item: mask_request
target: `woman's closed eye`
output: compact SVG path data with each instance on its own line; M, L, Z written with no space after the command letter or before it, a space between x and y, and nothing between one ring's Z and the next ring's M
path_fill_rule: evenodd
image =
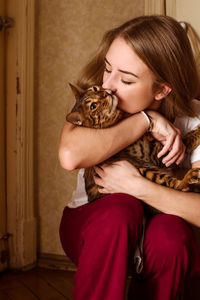
M134 83L133 81L126 80L122 78L121 77L120 75L119 78L122 83L126 85L130 85ZM106 66L105 65L104 71L105 73L110 74L112 73L112 70L110 69Z
M128 81L121 79L121 82L127 85L130 85L134 83L130 81Z

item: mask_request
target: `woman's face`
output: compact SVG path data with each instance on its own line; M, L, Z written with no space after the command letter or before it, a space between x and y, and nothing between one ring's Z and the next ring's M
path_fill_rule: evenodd
M112 90L120 100L118 106L123 110L130 113L135 113L148 108L156 110L159 106L160 101L154 100L155 96L152 89L153 84L154 80L154 76L152 72L135 53L133 50L126 42L123 38L118 38L113 41L106 55L105 60L105 69L103 79L103 88Z

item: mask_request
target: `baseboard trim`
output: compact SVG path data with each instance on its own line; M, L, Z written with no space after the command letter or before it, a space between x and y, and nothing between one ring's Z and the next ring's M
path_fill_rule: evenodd
M69 258L64 255L51 254L43 253L38 253L37 264L38 267L50 269L63 270L72 271L76 271L77 268L76 267Z

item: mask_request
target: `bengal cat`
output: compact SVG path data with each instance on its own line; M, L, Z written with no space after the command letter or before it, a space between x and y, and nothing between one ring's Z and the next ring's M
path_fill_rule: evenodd
M141 175L158 184L186 192L189 191L200 192L200 168L193 168L188 171L183 178L177 178L175 170L178 166L174 166L167 168L157 156L158 152L162 149L161 143L154 139L150 133L147 133L135 142L107 160L106 163L112 163L121 160L127 160L137 168L141 174ZM66 116L66 120L76 125L97 129L110 127L130 115L122 111L117 107L118 101L117 97L109 91L99 86L95 86L88 88L85 92L81 92L74 86L70 85L73 92L76 98L76 102L71 112ZM98 187L95 183L93 177L95 174L93 167L85 168L85 174L84 172L86 190L89 202L104 196L98 192ZM186 146L186 152L190 152L200 145L200 125L198 128L188 133L189 134L183 139Z

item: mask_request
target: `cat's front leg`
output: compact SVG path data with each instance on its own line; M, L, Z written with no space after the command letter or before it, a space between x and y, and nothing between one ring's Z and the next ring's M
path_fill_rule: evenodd
M179 189L183 191L191 191L200 192L200 168L192 168L186 173L184 177L181 181L177 187L177 189Z

